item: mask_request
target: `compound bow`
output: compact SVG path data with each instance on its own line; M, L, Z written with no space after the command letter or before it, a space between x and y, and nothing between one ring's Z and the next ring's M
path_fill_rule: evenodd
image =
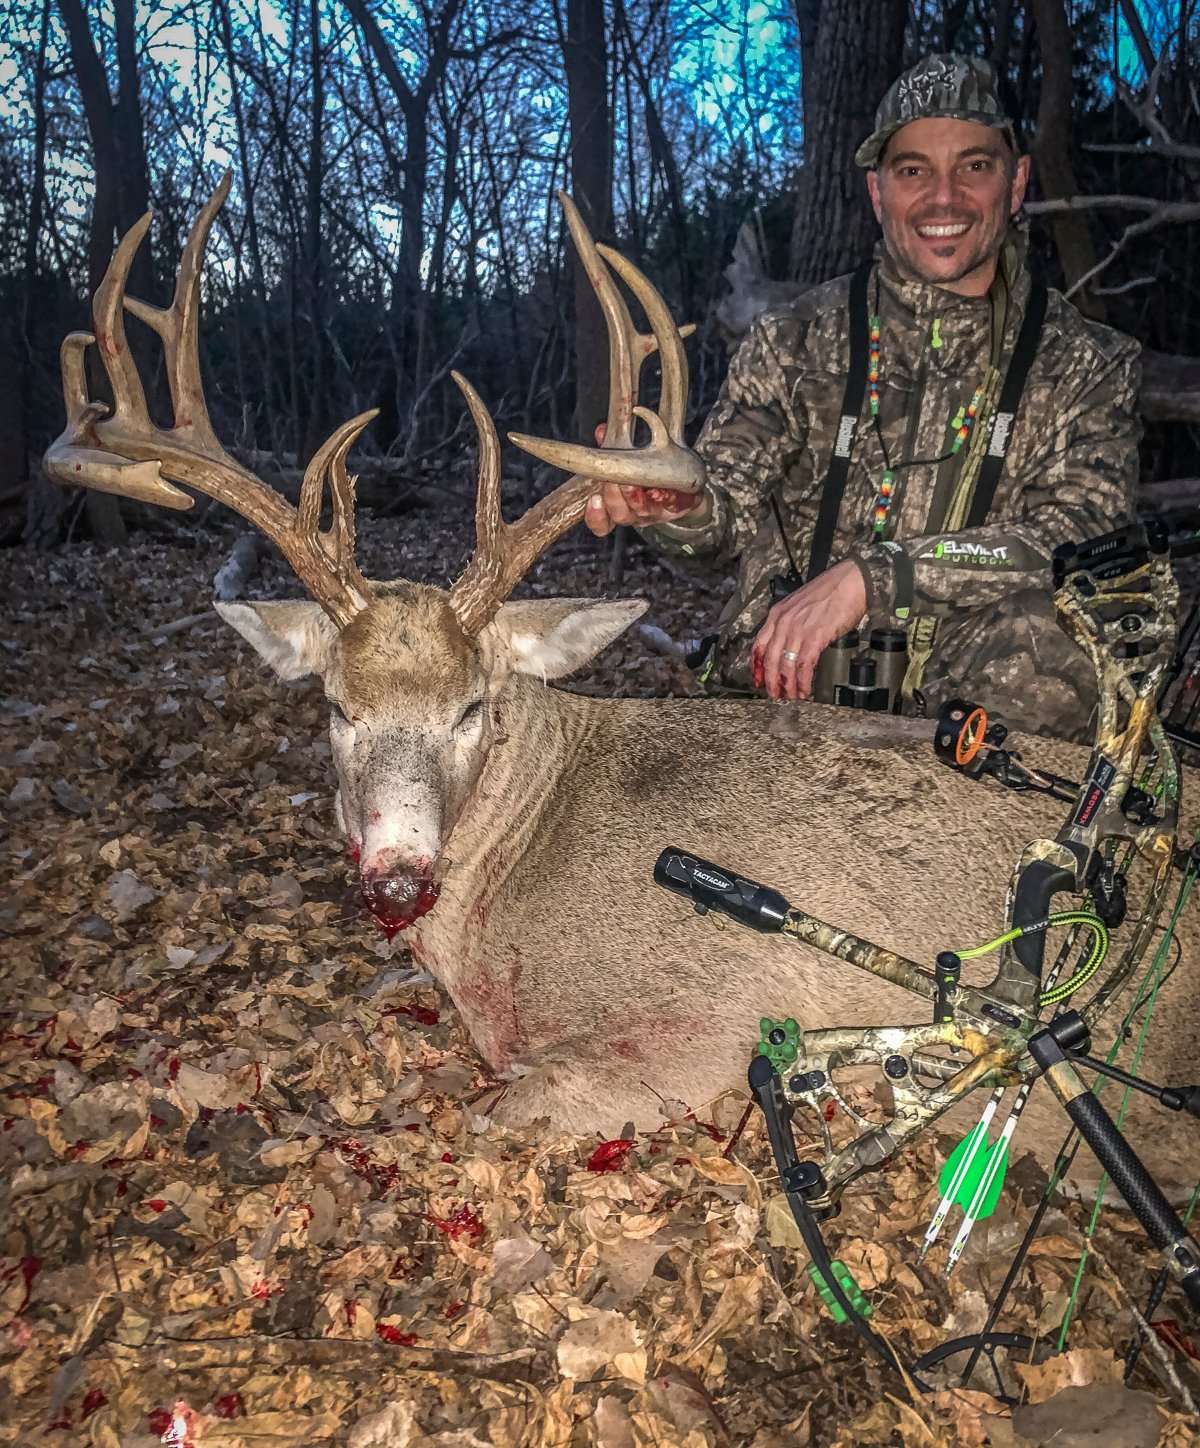
M825 1299L893 1363L896 1354L862 1322L863 1300L843 1273L835 1273L817 1223L834 1214L845 1187L864 1172L879 1167L978 1087L1022 1086L1015 1112L1041 1073L1128 1202L1194 1305L1200 1306L1200 1251L1117 1128L1075 1070L1081 1062L1157 1094L1164 1104L1200 1115L1200 1088L1153 1088L1086 1056L1092 1030L1131 979L1157 925L1173 866L1196 870L1195 859L1176 845L1181 771L1155 705L1174 665L1178 598L1166 525L1152 522L1058 549L1053 562L1054 598L1061 625L1090 658L1099 684L1098 722L1087 770L1058 835L1029 842L1012 872L1006 907L1007 929L995 940L969 951L941 953L933 970L790 905L779 892L673 847L662 851L654 870L658 884L689 899L700 914L714 909L749 927L803 942L922 996L934 1006L932 1023L803 1030L795 1019L765 1020L749 1074L793 1213L820 1275L813 1278ZM956 700L938 722L934 748L948 762L969 767L992 734L982 711ZM863 1117L837 1087L834 1071L851 1066L874 1066L886 1076L894 1099L883 1123ZM1151 870L1144 907L1132 922L1123 949L1107 970L1109 932L1125 922L1125 873L1136 856ZM1087 954L1065 981L1057 980L1070 944L1049 972L1044 970L1045 932L1061 925L1089 931ZM800 1161L790 1119L800 1106L809 1107L823 1134L823 1161ZM995 979L981 988L960 980L961 960L997 950L1001 954ZM850 1143L836 1148L828 1124L833 1102L860 1130ZM1005 768L986 771L1019 788L1047 786L1005 757ZM1084 907L1053 913L1050 901L1062 891L1082 898ZM1078 1011L1061 1011L1062 1003L1095 980L1094 991ZM1049 793L1067 783L1054 776Z

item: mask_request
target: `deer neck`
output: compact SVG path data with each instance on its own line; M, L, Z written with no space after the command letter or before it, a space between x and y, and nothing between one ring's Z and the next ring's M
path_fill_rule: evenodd
M474 873L499 854L511 868L537 832L541 818L578 751L595 726L578 697L555 690L519 674L508 681L493 704L493 727L497 735L481 773L448 840L448 850L456 870L461 862L465 873Z
M492 706L495 742L444 847L449 864L438 906L420 922L420 943L433 947L438 961L430 967L453 990L451 977L464 953L464 937L477 936L498 891L538 834L544 816L552 806L559 784L597 724L593 702L552 688L519 674L505 684Z

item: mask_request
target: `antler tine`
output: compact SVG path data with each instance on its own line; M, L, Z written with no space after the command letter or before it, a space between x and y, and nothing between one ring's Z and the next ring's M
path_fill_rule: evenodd
M183 511L193 506L193 499L161 477L158 460L132 462L92 446L94 424L108 412L106 405L88 399L85 365L86 349L96 341L91 333L73 332L64 339L59 353L67 421L64 431L45 453L44 462L46 473L61 483L81 483L103 492L129 496L135 500Z
M689 376L681 335L659 293L638 270L608 247L596 246L571 199L559 192L567 223L605 317L610 347L609 411L603 451L509 433L512 441L535 456L576 473L510 525L503 522L500 494L499 446L491 417L470 384L456 372L452 374L466 400L479 435L480 459L476 514L476 547L465 571L451 589L451 603L465 632L475 634L487 623L537 557L582 517L597 478L697 492L704 482L703 463L684 445L682 429ZM642 362L657 348L663 359L662 415L635 405ZM610 265L625 280L646 310L653 334L638 332L609 269ZM633 416L643 417L652 432L649 447L632 446Z
M176 428L201 446L222 451L211 425L199 373L198 333L199 329L199 290L203 258L212 224L231 189L232 173L227 170L193 224L180 259L172 304L167 308L159 308L134 297L124 296L124 306L158 334L163 343Z
M470 382L460 373L452 371L451 376L466 400L478 435L479 455L476 500L476 545L465 570L450 590L450 603L463 630L470 636L478 633L492 617L516 579L505 586L505 565L510 528L502 521L500 445L491 415Z
M296 520L296 536L311 553L318 566L322 557L331 558L336 573L357 596L356 611L366 606L370 587L358 569L355 559L355 501L356 479L347 473L346 462L348 452L364 429L378 414L378 409L371 409L341 424L312 457L306 469L301 488ZM330 486L332 516L330 529L324 535L320 529L320 513L326 479Z
M101 359L110 381L114 399L113 420L114 424L150 429L151 424L142 383L127 341L124 323L124 307L127 282L133 258L151 224L152 213L147 211L121 238L93 298L93 320Z
M476 516L476 547L466 568L449 593L451 605L465 634L476 635L490 620L538 556L581 518L593 486L589 478L572 478L539 501L512 525L503 522L500 494L500 447L492 418L473 387L460 373L451 374L467 401L479 438L480 453Z
M163 478L162 474L194 488L238 512L278 546L312 596L341 627L367 606L369 587L354 563L354 489L345 469L346 452L375 412L364 413L340 427L314 457L304 477L301 512L229 455L215 437L204 400L198 357L199 282L204 250L215 215L229 193L230 177L227 172L193 225L180 262L172 304L164 310L125 294L132 257L151 223L149 212L122 237L92 303L97 335L74 333L65 338L61 354L67 425L45 455L47 471L60 482L75 483L178 509L191 508L195 500ZM127 309L158 333L166 356L175 425L160 430L150 418L142 383L126 339L123 315ZM115 397L112 412L87 396L85 349L96 340ZM333 525L327 534L319 530L321 491L327 477L333 499Z
M681 339L695 327L677 328L661 295L641 272L612 248L594 243L569 197L559 192L570 230L606 317L610 346L610 403L603 449L509 432L510 441L540 459L578 475L635 486L661 487L691 492L701 489L705 475L702 461L684 444L683 427L689 373ZM662 359L662 397L659 416L635 405L642 363L657 347ZM639 333L609 271L609 265L619 273L643 305L652 327L652 334ZM651 441L648 447L633 447L632 419L636 414L651 424Z
M647 347L647 356L656 347L660 355L661 393L658 412L671 439L682 446L689 377L688 363L682 339L695 331L694 324L677 327L661 294L643 273L613 248L598 243L597 249L608 265L614 269L641 303L652 328L652 345Z
M627 307L602 259L602 250L594 241L572 199L560 189L556 194L564 212L575 246L604 315L609 343L609 400L606 435L609 447L632 447L633 404L638 394L638 381L642 363L648 352L645 339L635 327Z

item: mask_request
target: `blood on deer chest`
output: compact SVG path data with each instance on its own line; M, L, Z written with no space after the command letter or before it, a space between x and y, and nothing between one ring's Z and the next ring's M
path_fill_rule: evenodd
M478 1049L493 1070L506 1071L522 1054L526 1045L518 1008L518 991L524 963L522 947L512 933L497 923L498 906L490 892L473 894L469 902L456 897L458 891L448 890L435 910L420 922L412 954L445 987Z

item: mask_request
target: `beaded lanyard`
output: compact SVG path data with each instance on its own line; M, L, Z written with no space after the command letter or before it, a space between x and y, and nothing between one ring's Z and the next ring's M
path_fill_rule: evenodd
M870 415L883 453L885 468L874 505L872 525L875 538L881 538L885 531L893 498L896 473L901 469L922 464L939 463L958 454L969 438L976 421L985 388L983 382L976 388L969 403L959 407L949 425L954 435L950 450L939 458L910 460L906 463L891 464L879 420L879 396L881 324L879 314L869 317L868 391ZM940 332L940 319L934 318L929 344L936 352L943 344Z

